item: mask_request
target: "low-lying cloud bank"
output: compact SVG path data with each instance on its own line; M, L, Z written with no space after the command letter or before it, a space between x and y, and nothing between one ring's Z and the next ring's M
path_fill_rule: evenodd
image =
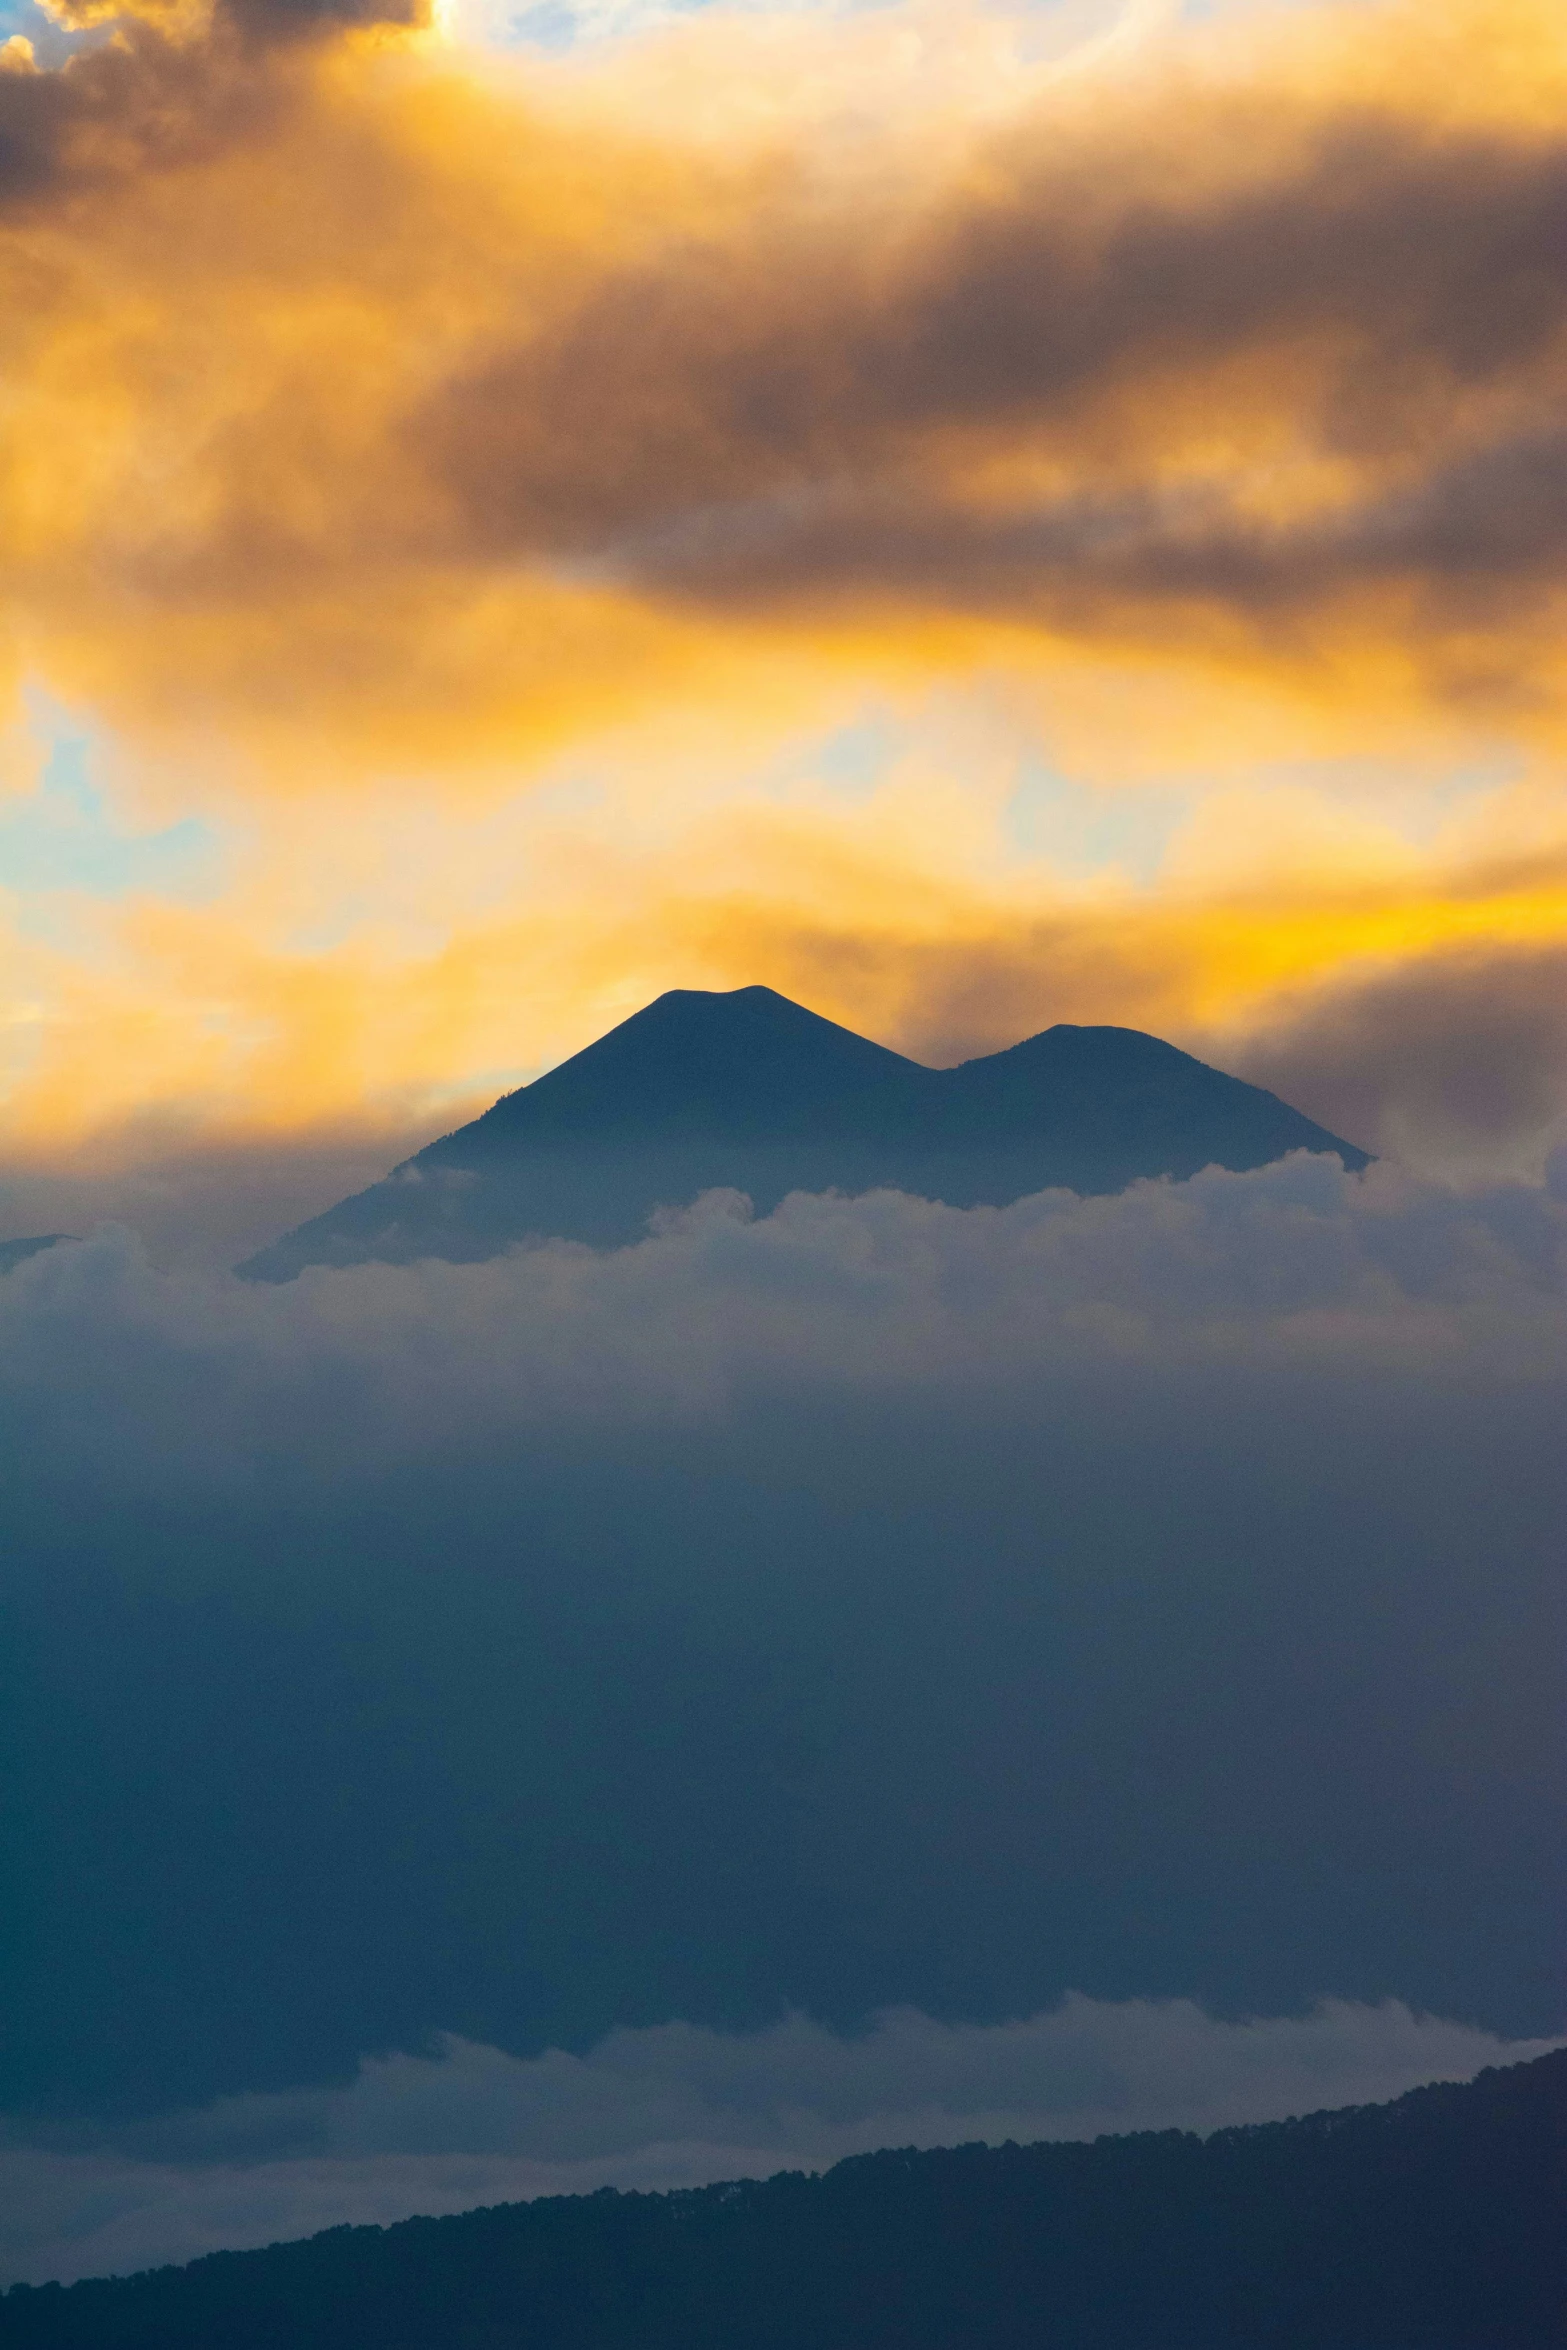
M1088 1201L1059 1193L965 1214L901 1196L797 1198L760 1222L722 1196L615 1254L550 1244L484 1265L313 1271L281 1289L153 1271L122 1234L49 1250L0 1280L0 1688L11 1799L0 1886L0 2112L111 2122L349 2079L366 2051L419 2051L441 2032L524 2059L668 2022L747 2033L793 2010L844 2033L889 2007L988 2026L1046 2010L1074 1988L1100 2000L1195 1998L1231 2016L1391 1998L1516 2039L1562 2026L1561 1804L1567 1203L1541 1186L1462 1193L1308 1158ZM920 2101L865 2091L864 2114L906 2113ZM725 2123L721 2169L748 2141Z
M714 1192L633 1248L606 1253L563 1242L520 1248L485 1265L312 1271L279 1290L152 1270L127 1234L110 1230L32 1261L0 1290L0 1391L33 1471L148 1486L300 1482L467 1454L527 1429L691 1426L790 1395L931 1403L955 1383L967 1398L1116 1376L1344 1373L1522 1381L1556 1376L1567 1331L1567 1204L1549 1188L1511 1186L1470 1194L1301 1154L1250 1176L1210 1170L1188 1183L1143 1183L1110 1200L1046 1192L1005 1209L962 1211L888 1192L853 1199L797 1195L760 1221L740 1194Z
M912 2009L884 2013L864 2036L846 2040L797 2015L750 2036L675 2025L615 2032L582 2058L554 2049L530 2061L447 2036L438 2056L367 2059L350 2087L235 2099L138 2127L0 2141L0 2281L117 2273L318 2230L612 2185L654 2190L826 2165L881 2146L1073 2139L1141 2129L1212 2129L1395 2096L1429 2081L1469 2079L1485 2065L1524 2061L1558 2042L1511 2040L1385 2002L1376 2007L1328 2000L1305 2017L1219 2022L1188 2001L1108 2003L1072 1996L1052 2012L992 2027L945 2026Z

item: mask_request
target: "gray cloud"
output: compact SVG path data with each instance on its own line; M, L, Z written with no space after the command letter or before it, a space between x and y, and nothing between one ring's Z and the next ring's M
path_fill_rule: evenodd
M222 0L223 15L249 38L276 41L311 37L348 28L381 25L409 28L424 23L429 15L426 0Z
M462 435L452 460L489 493L491 526L512 515L531 539L578 545L669 512L780 493L862 472L866 456L896 454L898 433L1015 421L1071 426L1096 393L1324 327L1351 334L1356 348L1330 382L1330 437L1350 446L1394 432L1412 394L1503 374L1545 350L1563 326L1562 297L1543 269L1567 218L1567 161L1557 149L1418 137L1396 118L1318 121L1293 155L1278 121L1279 166L1190 201L1170 152L1140 159L1109 194L1073 141L1052 157L1027 129L990 157L1000 184L980 206L966 193L944 198L913 232L901 216L885 228L889 250L872 256L824 226L801 272L800 232L783 212L754 241L689 250L597 288L568 322L450 396ZM1415 362L1418 376L1377 368L1377 356ZM1107 143L1133 128L1110 116Z
M1347 514L1285 526L1259 525L1227 491L1087 490L997 517L936 495L912 496L905 480L867 488L837 483L706 509L629 538L615 559L633 576L683 594L925 602L1079 629L1110 630L1136 606L1227 607L1263 627L1329 609L1342 594L1394 586L1412 589L1428 621L1443 626L1464 617L1494 623L1499 592L1515 617L1538 608L1559 585L1567 543L1567 503L1560 488L1564 445L1532 436L1467 455L1410 490L1369 495Z
M157 0L142 8L131 0L109 39L95 39L56 62L32 68L11 57L0 72L0 202L38 212L87 189L178 173L275 132L302 95L288 68L287 49L306 40L376 23L410 27L425 20L424 0L219 0L205 34L160 25ZM95 0L61 0L53 13L63 28L96 31L109 12Z
M195 435L166 516L99 537L85 568L178 615L228 596L247 611L309 598L449 597L522 562L686 605L948 609L1034 621L1093 642L1243 630L1298 660L1345 615L1415 649L1427 689L1519 710L1556 694L1548 658L1527 630L1563 585L1559 396L1567 310L1557 261L1567 212L1567 148L1501 103L1432 113L1430 40L1417 15L1365 34L1371 71L1331 31L1316 75L1262 55L1249 70L1107 82L1079 106L1052 90L1002 128L945 126L939 162L915 176L898 146L846 173L823 126L803 122L764 158L687 153L711 187L698 222L682 207L574 244L569 262L492 246L484 221L511 218L507 176L454 202L428 149L378 116L375 81L311 76L319 40L368 21L413 22L413 0L229 0L200 39L137 26L54 72L0 75L0 190L36 209L94 183L132 184L304 126L326 224L317 260L344 298L379 310L411 389L340 466L333 364ZM391 233L409 239L409 319L473 315L466 337L401 327L384 260ZM613 131L585 126L595 183L611 193L635 159ZM257 498L284 447L298 496ZM398 687L382 635L370 660L379 704ZM286 249L265 262L276 296L301 263ZM136 693L154 691L146 646L128 648ZM432 311L432 268L467 290ZM1406 93L1385 42L1407 43ZM94 625L120 627L112 597Z
M240 45L222 34L200 43L172 38L153 25L131 22L110 42L91 45L52 69L31 69L12 63L0 75L0 202L37 212L88 188L189 168L275 127L285 91L273 78L253 71ZM41 264L34 292L58 298Z
M588 290L570 315L437 393L421 423L478 543L590 556L654 585L699 596L888 598L1010 611L1098 629L1135 604L1221 604L1266 621L1387 580L1415 581L1436 615L1475 585L1531 591L1558 578L1561 548L1556 449L1531 372L1548 363L1567 320L1550 260L1567 219L1567 158L1551 143L1432 133L1345 96L1311 115L1279 96L1264 141L1277 160L1193 195L1182 161L1186 141L1259 159L1256 113L1241 130L1232 98L1196 97L1180 134L1108 112L1098 132L1048 142L1027 126L993 148L973 181L919 211L852 224L810 187L740 233L673 250ZM1265 527L1233 505L1234 486L1169 492L1150 475L1172 410L1224 368L1272 356L1281 380L1245 397L1288 413L1298 442L1364 467L1360 491L1331 517ZM972 506L945 487L949 458L999 453L1021 434L1031 454L1069 463L1069 493ZM1502 386L1525 404L1491 440L1453 437L1461 400Z
M1240 1072L1324 1118L1339 1119L1376 1151L1415 1165L1471 1178L1509 1168L1536 1179L1567 1138L1567 951L1553 946L1500 952L1490 948L1434 954L1323 989L1288 1009L1277 1023L1228 1055Z
M448 2036L437 2056L367 2059L350 2087L235 2099L137 2126L0 2139L0 2279L111 2274L351 2222L380 2221L609 2185L656 2189L828 2164L878 2146L1075 2138L1136 2129L1210 2129L1394 2096L1429 2081L1470 2079L1482 2066L1540 2055L1554 2041L1512 2041L1387 2002L1375 2007L1330 2000L1303 2017L1219 2022L1189 2001L1106 2003L1073 1996L1048 2014L989 2027L943 2025L911 2009L886 2013L862 2036L847 2040L798 2015L751 2036L673 2025L616 2032L581 2057L556 2049L528 2061Z
M447 1459L531 1429L680 1426L721 1420L755 1396L845 1392L915 1404L958 1380L989 1396L1019 1381L1231 1370L1239 1361L1277 1373L1321 1373L1352 1351L1362 1370L1484 1369L1507 1379L1552 1375L1567 1328L1562 1269L1563 1209L1525 1185L1466 1197L1382 1169L1351 1179L1332 1161L1298 1156L1256 1174L1140 1184L1112 1200L1046 1192L1005 1209L964 1212L883 1192L858 1201L798 1196L760 1222L738 1194L714 1193L638 1247L603 1253L563 1243L523 1249L485 1265L308 1273L297 1288L270 1293L232 1280L157 1273L123 1232L48 1253L11 1275L0 1294L0 1391L40 1464L54 1457L73 1476L257 1475L261 1463L293 1462L307 1481L325 1466L376 1470L416 1454ZM318 1415L323 1384L335 1398L329 1424Z
M172 1119L138 1121L48 1162L0 1155L0 1230L21 1233L63 1226L80 1233L108 1221L131 1228L155 1264L220 1272L275 1239L280 1232L383 1177L388 1169L451 1128L455 1114L449 1106L436 1116L312 1127L299 1134L233 1136L193 1131Z

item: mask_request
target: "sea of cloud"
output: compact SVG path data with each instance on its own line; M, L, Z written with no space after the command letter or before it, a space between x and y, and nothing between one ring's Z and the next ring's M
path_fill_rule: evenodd
M80 2274L328 2225L601 2183L670 2184L830 2159L873 2143L1222 2123L1381 2095L1528 2051L1560 2027L1562 1409L1567 1405L1567 1202L1561 1182L1466 1191L1301 1156L1265 1170L961 1212L896 1194L792 1199L768 1219L717 1193L618 1252L544 1243L485 1264L316 1270L281 1288L155 1267L123 1231L45 1250L0 1279L7 1828L5 2257L15 2275Z
M609 1253L566 1242L524 1246L486 1264L313 1270L283 1288L153 1269L132 1236L114 1228L32 1258L0 1290L0 1396L31 1472L159 1490L266 1480L286 1485L480 1453L527 1430L692 1426L771 1399L849 1395L899 1401L1023 1394L1146 1373L1244 1383L1262 1374L1522 1384L1559 1376L1566 1333L1561 1183L1460 1192L1382 1168L1347 1178L1336 1160L1299 1154L1258 1173L1142 1183L1115 1199L1048 1191L1003 1209L961 1211L887 1191L858 1198L797 1195L760 1221L739 1193L711 1192L691 1210L663 1215L645 1243Z

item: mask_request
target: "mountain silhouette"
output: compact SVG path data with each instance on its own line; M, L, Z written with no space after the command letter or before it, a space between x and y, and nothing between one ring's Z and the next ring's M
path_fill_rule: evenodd
M1277 1099L1137 1030L1059 1024L1007 1050L938 1071L875 1044L760 985L726 993L671 990L566 1062L396 1168L387 1178L298 1228L238 1268L247 1277L286 1281L310 1264L487 1259L519 1240L549 1236L615 1246L643 1238L654 1209L686 1205L707 1189L734 1187L766 1215L789 1193L893 1188L957 1206L1000 1205L1049 1187L1110 1194L1143 1176L1189 1176L1209 1164L1245 1172L1298 1150L1334 1153L1357 1172L1369 1157Z
M76 1237L62 1232L0 1240L0 1275L7 1273L36 1254Z
M884 2152L848 2159L827 2172L662 2194L600 2192L379 2227L339 2227L308 2240L110 2280L0 2294L0 2350L494 2350L1264 2350L1560 2350L1567 2307L1567 2051L1376 2105L1196 2136L1173 2130L1077 2143Z

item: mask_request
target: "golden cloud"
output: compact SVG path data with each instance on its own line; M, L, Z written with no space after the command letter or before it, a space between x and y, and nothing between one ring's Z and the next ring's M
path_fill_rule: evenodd
M1336 811L1321 795L1267 789L1198 800L1156 878L1140 885L1111 870L1078 879L999 855L994 820L1004 778L957 783L923 770L846 804L819 788L713 806L696 790L673 820L643 821L634 785L551 816L525 808L480 835L412 820L359 860L359 882L370 910L330 940L331 902L295 871L288 829L253 844L250 875L206 905L141 898L85 916L65 942L16 941L17 986L36 1012L17 1032L10 1115L12 1161L130 1170L186 1152L209 1156L245 1134L316 1157L376 1147L390 1163L408 1138L446 1128L672 985L727 987L761 980L928 1062L947 1063L1063 1019L1147 1026L1289 1092L1359 1140L1441 1159L1465 1120L1434 1105L1483 1098L1498 1015L1516 1029L1514 1110L1491 1134L1494 1161L1533 1166L1567 1089L1567 1033L1522 1008L1539 996L1567 938L1567 829L1522 822L1518 791L1492 793L1430 850L1414 850L1392 828L1361 821L1358 853L1332 863ZM1453 1030L1440 1089L1410 1071L1402 1087L1420 1112L1390 1126L1367 1102L1365 1071L1392 1069L1400 1034L1432 1036L1409 1009L1428 981ZM1343 1044L1347 1069L1336 1091L1326 1073L1331 1038ZM329 877L350 866L345 850L321 860Z
M702 139L627 102L627 67L478 71L427 40L356 31L362 13L249 0L196 26L142 20L55 73L11 72L0 87L12 423L5 500L12 611L31 657L131 725L226 727L273 758L290 722L324 764L380 772L396 754L447 772L518 756L674 694L743 697L781 643L797 661L1057 668L1084 653L1280 678L1369 709L1390 700L1558 722L1567 468L1557 418L1566 377L1567 57L1559 12L1530 0L1308 11L1300 21L1153 41L1140 69L1022 78L1012 105L959 103L920 171L895 107L855 126L747 107L766 45L671 36L733 134Z
M442 44L400 4L149 3L55 71L0 58L0 283L8 426L0 445L0 600L10 660L115 732L120 788L143 807L241 810L246 870L209 906L137 900L14 932L14 1130L25 1149L106 1148L105 1135L382 1128L558 1056L663 985L767 980L933 1059L1001 1042L1052 1017L1128 1019L1244 1057L1303 1021L1317 1039L1391 1012L1403 972L1536 969L1567 926L1560 826L1516 834L1517 793L1430 851L1378 846L1330 806L1309 853L1255 766L1368 751L1438 763L1523 744L1542 805L1566 710L1567 30L1544 0L1426 0L1249 14L1030 61L999 20L937 8L879 12L859 25L713 18L578 61L498 64ZM1078 885L998 856L992 810L964 845L974 776L875 796L851 821L829 796L784 807L751 787L762 753L877 695L915 727L938 679L1004 703L1082 776L1183 775L1232 795L1187 826L1158 882ZM568 762L605 780L612 815L483 838L500 887L474 882L469 835ZM427 891L416 916L377 845L423 805L444 818L409 854ZM693 739L725 742L732 788L703 795L686 771ZM333 944L300 946L355 891L362 911Z

